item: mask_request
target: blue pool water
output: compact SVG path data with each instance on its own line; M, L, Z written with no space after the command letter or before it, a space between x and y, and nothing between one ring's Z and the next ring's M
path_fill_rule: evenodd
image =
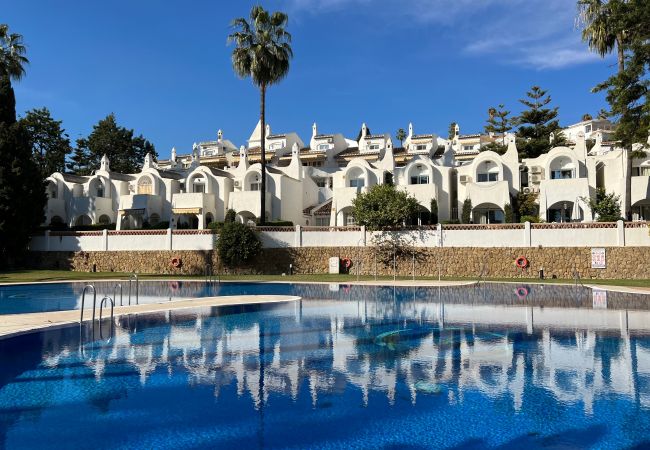
M196 292L299 293L305 300L272 305L194 309L116 318L114 337L101 340L88 328L69 327L0 340L0 446L7 448L375 448L396 449L447 448L451 449L648 448L650 444L650 315L648 297L565 287L527 286L528 295L522 300L512 285L444 288L380 288L316 285L240 284L211 286L183 286Z

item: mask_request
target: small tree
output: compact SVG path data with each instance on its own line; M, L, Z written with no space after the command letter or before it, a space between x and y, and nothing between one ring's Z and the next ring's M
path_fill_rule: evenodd
M262 248L261 243L256 233L249 227L243 224L235 222L231 222L224 225L223 229L217 241L217 248L221 262L226 266L231 267L237 267L246 263L259 254Z
M504 205L504 219L505 223L514 223L514 217L512 205L508 203Z
M462 222L466 224L470 223L471 214L472 210L472 204L471 199L467 198L463 203L461 218Z
M236 211L232 209L228 209L225 216L224 221L224 223L234 223L236 219Z
M433 198L430 203L430 223L432 224L436 224L439 222L438 213L438 208L437 199Z
M406 138L407 137L406 133L404 129L401 128L397 130L396 135L396 139L400 141L400 147L403 147L403 142Z
M381 229L400 227L410 217L417 214L420 206L415 198L408 195L405 191L396 189L395 186L386 184L372 186L366 193L360 193L353 201L353 214L356 220L360 225L364 225L371 230L383 230Z
M455 137L455 130L457 123L455 122L451 122L448 129L448 139L451 140Z
M517 210L517 214L522 222L528 221L533 222L539 222L539 208L537 204L537 200L538 194L534 192L524 192L522 189L517 195L516 200ZM536 218L536 220L530 220L531 217Z
M611 193L607 194L604 188L598 188L596 192L596 199L588 199L588 203L592 211L597 217L597 222L611 222L619 220L621 217L621 207L620 196ZM582 198L584 202L586 199Z

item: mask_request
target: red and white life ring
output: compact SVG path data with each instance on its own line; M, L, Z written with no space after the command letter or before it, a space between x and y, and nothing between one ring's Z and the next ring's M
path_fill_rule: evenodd
M520 256L515 259L515 263L518 268L523 269L527 268L529 266L529 262L525 256Z
M342 261L343 267L346 269L350 269L351 265L352 267L352 263L351 259L346 257L347 258L343 258Z
M182 263L182 262L181 258L177 257L173 257L171 260L171 264L174 268L178 268L181 267Z

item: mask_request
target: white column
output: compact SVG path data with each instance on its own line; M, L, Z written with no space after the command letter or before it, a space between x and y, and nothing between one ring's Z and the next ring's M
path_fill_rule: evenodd
M172 246L172 230L173 229L169 228L167 230L166 242L167 240L167 246L166 244L167 249L171 251L173 249Z
M367 244L366 243L367 239L366 230L366 226L364 225L363 224L360 228L361 237L360 237L359 241L362 241L364 248Z
M617 245L620 246L625 246L625 230L624 223L622 220L618 220L617 223Z
M302 247L302 233L301 226L296 224L295 229L294 246L298 248Z
M438 235L438 247L443 247L443 243L442 224L440 223L439 222L436 226L437 231Z
M524 240L525 244L523 244L527 247L531 247L531 223L527 221L524 224L524 235L525 233Z
M103 232L103 251L107 251L108 249L108 230L104 229Z
M45 233L45 246L44 250L47 251L51 250L50 249L50 230L46 230Z

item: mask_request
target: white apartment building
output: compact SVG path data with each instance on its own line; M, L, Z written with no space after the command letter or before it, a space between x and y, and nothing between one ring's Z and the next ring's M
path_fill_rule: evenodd
M506 135L507 150L504 155L478 149L471 160L458 152L459 133L453 140L442 139L432 133L415 135L411 123L403 148L395 148L390 133L370 134L364 122L358 142L337 134L320 134L314 122L308 148L296 133L272 134L270 126L266 128L267 169L266 216L269 221L282 220L305 226L345 226L354 224L353 201L358 194L377 184L391 183L416 198L423 212L413 223L426 223L433 199L437 202L439 221L458 220L465 199L472 203L471 219L472 223L502 223L505 219L505 210L521 190L538 193L540 218L548 222L596 221L588 205L599 187L620 196L625 217L631 220L650 220L650 156L629 162L627 151L608 144L597 129L594 145L588 153L586 135L581 129L572 135L569 146L556 147L537 158L519 160L514 135ZM248 222L260 217L261 162L261 126L258 122L246 145L237 151L219 129L217 140L195 144L190 155L178 156L174 148L170 160L155 162L148 154L139 173L119 174L110 170L110 162L105 156L92 176L84 176L56 173L47 178L47 202L45 224L73 226L116 223L116 229L135 229L156 225L174 228L206 228L211 222L224 220L227 209L234 209L240 222Z

